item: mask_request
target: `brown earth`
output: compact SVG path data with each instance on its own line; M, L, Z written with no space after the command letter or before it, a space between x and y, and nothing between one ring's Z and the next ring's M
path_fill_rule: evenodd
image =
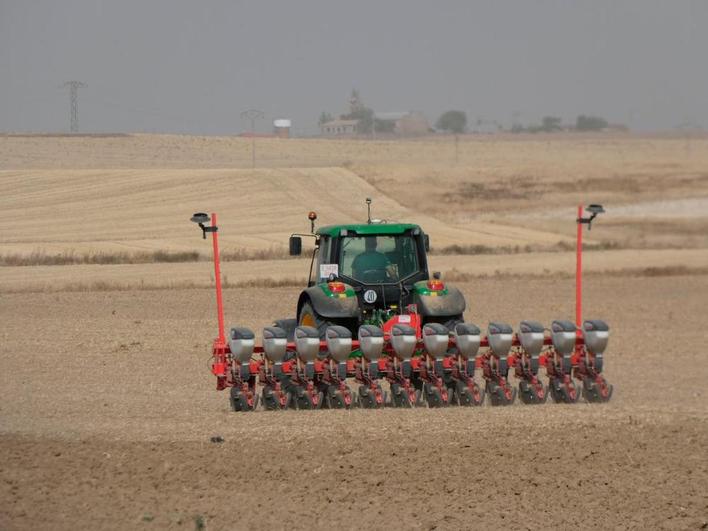
M167 135L74 136L0 135L0 203L5 219L0 238L1 256L68 253L211 252L187 218L196 209L219 211L223 252L251 249L282 254L289 232L309 229L304 213L316 208L322 224L364 220L363 197L374 196L375 216L418 222L430 233L434 248L482 245L502 254L430 257L431 267L458 281L469 303L468 321L538 319L544 323L573 313L573 252L562 252L574 236L574 203L603 202L609 212L588 235L600 249L586 254L586 314L605 318L613 328L605 371L616 391L607 405L561 405L366 411L331 411L236 414L229 411L226 394L217 392L207 366L215 325L211 267L206 262L0 267L0 529L89 529L440 528L708 528L708 365L705 360L708 247L708 138L611 135L466 136L455 146L450 136L401 141L258 139L258 170L250 170L250 139ZM227 321L259 329L276 318L291 315L298 287L225 290ZM307 274L304 259L223 263L229 284L291 284Z
M470 529L494 526L516 529L577 528L644 528L699 529L708 527L708 368L702 346L707 342L705 302L708 298L708 275L661 277L587 277L586 313L605 318L613 328L605 375L616 385L612 403L595 407L588 404L467 408L365 411L329 411L238 414L229 412L226 394L215 391L207 368L210 337L214 335L214 305L211 289L0 294L0 529L175 529L356 528ZM549 320L573 314L572 281L523 277L486 279L460 285L471 307L465 318L482 324L495 318L516 324L522 318ZM259 328L274 318L290 314L297 288L225 290L227 321ZM209 442L217 434L224 443Z

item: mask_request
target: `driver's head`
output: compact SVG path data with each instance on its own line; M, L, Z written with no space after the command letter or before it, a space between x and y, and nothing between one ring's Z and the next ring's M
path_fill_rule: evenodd
M367 236L365 239L365 250L368 252L375 251L377 247L377 238L374 236Z

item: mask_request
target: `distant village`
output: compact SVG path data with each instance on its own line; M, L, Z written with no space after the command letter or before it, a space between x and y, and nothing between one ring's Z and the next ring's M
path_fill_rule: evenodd
M349 113L341 115L337 118L326 112L321 113L318 123L321 135L329 137L347 137L359 135L404 136L420 136L434 132L427 119L421 112L413 111L397 111L377 112L365 106L362 101L357 90L353 90L349 102Z
M351 138L360 137L375 138L412 137L436 134L546 133L580 131L605 131L626 132L629 128L620 124L611 124L601 117L589 115L578 115L574 124L564 124L558 116L544 116L540 124L521 125L516 118L510 128L503 127L499 122L478 117L469 123L466 112L458 110L450 110L443 113L433 126L422 112L413 110L405 111L376 111L365 105L357 90L353 90L349 99L347 113L335 115L323 110L318 120L319 136L333 138ZM291 135L292 123L290 119L281 118L274 120L273 136L287 138ZM242 136L252 136L252 132Z

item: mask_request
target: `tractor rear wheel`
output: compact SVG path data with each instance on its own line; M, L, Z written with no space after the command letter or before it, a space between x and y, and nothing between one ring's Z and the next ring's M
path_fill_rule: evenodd
M307 301L303 305L300 311L297 321L298 326L310 326L318 329L321 338L325 337L326 331L329 326L339 325L349 329L354 335L356 332L356 323L354 319L327 319L320 315L313 307L311 302Z

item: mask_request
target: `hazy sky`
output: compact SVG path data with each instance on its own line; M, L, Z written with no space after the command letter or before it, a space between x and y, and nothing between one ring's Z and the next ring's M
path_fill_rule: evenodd
M238 116L243 109L258 108L267 113L258 130L270 131L273 117L292 118L296 133L314 133L320 111L345 112L350 90L357 87L365 104L379 112L420 110L433 122L444 109L464 109L472 121L478 116L510 126L514 111L522 123L538 122L543 115L555 115L572 122L579 113L595 113L640 130L667 129L689 121L708 129L708 0L556 0L423 1L401 0L313 1L159 0L0 0L0 131L68 131L68 90L61 85L67 80L81 80L89 86L79 92L79 119L82 132L155 132L235 134L249 127Z

